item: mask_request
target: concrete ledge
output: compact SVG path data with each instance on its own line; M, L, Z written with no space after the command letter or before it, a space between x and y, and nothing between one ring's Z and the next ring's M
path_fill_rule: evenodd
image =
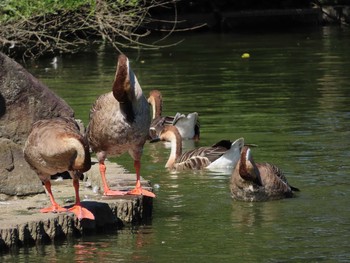
M33 196L11 199L0 201L0 251L5 251L12 248L50 242L60 239L65 239L69 237L78 237L86 233L96 233L106 231L104 230L118 229L126 225L137 224L151 220L153 204L153 199L148 197L136 196L108 197L103 196L100 192L96 191L99 186L99 177L98 164L94 164L91 169L86 175L87 179L81 183L80 190L80 195L83 206L90 210L95 216L95 221L84 219L80 221L71 213L59 213L55 214L51 213L43 214L38 210L50 204L49 197L45 194L40 194ZM114 163L106 162L107 170L107 180L110 182L111 188L120 190L129 189L134 186L136 177L134 174L129 174L120 166ZM72 205L75 201L74 190L71 179L66 179L62 180L52 180L52 191L57 202L61 205L68 207ZM151 190L149 182L142 180L142 186Z

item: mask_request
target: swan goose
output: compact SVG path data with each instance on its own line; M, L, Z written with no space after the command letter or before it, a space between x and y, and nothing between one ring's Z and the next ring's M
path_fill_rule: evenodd
M25 159L33 170L37 173L44 186L50 198L52 206L50 207L41 209L40 212L44 213L51 212L65 212L68 210L62 207L56 202L52 193L50 180L52 175L67 171L73 180L73 184L75 191L76 201L74 206L68 209L76 215L79 219L86 218L93 220L95 216L88 210L81 206L79 194L79 179L82 173L88 171L91 167L91 162L88 143L81 133L75 120L68 118L60 117L46 120L40 120L34 123L27 139L23 150Z
M233 199L245 201L263 201L279 199L293 197L295 191L299 191L299 189L289 185L286 178L280 169L275 165L267 163L255 163L250 148L245 145L241 153L240 159L232 173L230 183L230 187Z
M150 135L151 139L156 139L163 128L167 125L172 125L176 126L180 134L182 139L192 139L196 141L200 139L200 127L197 112L190 113L186 115L177 112L175 116L162 116L163 102L162 95L159 90L151 90L149 94L148 101L152 108L152 120L150 130Z
M114 81L112 91L102 95L96 100L90 112L90 119L86 134L91 148L96 154L99 164L100 172L102 179L104 195L122 195L127 194L123 191L111 190L108 185L105 174L106 168L104 161L108 155L113 156L119 156L127 151L134 160L134 167L136 171L136 184L135 188L127 193L133 195L142 195L152 197L156 197L153 193L142 188L140 181L141 158L144 144L148 136L151 118L147 100L143 94L141 87L135 75L129 65L129 59L124 55L118 56L118 62Z
M211 146L195 148L184 153L182 153L182 141L181 136L178 130L175 126L170 125L164 127L160 134L159 138L152 141L161 140L167 141L171 143L171 150L170 155L165 167L171 170L181 171L190 169L195 170L207 169L211 170L215 170L218 168L223 168L234 167L239 159L241 150L244 145L244 139L240 138L233 142L227 140L223 140Z

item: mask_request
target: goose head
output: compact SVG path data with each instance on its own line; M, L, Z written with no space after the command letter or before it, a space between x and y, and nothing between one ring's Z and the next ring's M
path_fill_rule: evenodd
M175 126L171 125L166 125L160 133L159 138L159 139L163 141L173 142L174 141L180 141L181 143L181 136L178 130Z
M169 168L173 168L178 158L181 156L182 152L182 139L180 134L178 130L175 126L171 125L166 125L160 133L158 138L156 139L151 140L151 142L160 141L166 141L171 143L171 150L169 158L165 166L165 167Z

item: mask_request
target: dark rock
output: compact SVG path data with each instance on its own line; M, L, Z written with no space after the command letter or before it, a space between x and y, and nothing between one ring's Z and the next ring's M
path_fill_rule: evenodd
M37 176L29 167L26 163L23 156L22 148L34 122L40 119L50 118L60 116L65 116L74 117L74 112L63 99L60 98L29 73L20 65L2 53L0 51L0 153L0 194L13 195L25 195L38 193L43 191Z
M37 175L29 166L23 157L23 153L22 146L15 143L8 139L0 138L0 193L8 195L16 195L20 196L32 194L40 193L45 192L40 180Z
M60 98L34 77L20 65L0 52L0 137L7 138L19 144L24 144L31 128L32 123L40 119L50 118L60 116L65 116L74 117L74 112L63 99Z

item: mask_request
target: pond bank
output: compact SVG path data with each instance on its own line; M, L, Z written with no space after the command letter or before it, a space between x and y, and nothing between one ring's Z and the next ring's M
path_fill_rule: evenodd
M49 197L45 194L40 194L33 196L8 200L0 202L0 208L1 212L0 221L0 252L6 251L13 248L51 242L55 240L77 237L86 234L103 232L107 230L118 229L122 228L123 226L139 224L151 220L153 204L153 198L139 196L105 197L96 191L100 184L99 179L100 178L98 164L95 162L90 171L85 174L85 178L80 187L80 196L82 200L82 204L94 214L95 220L83 220L79 221L72 213L59 213L55 214L51 213L43 214L38 210L49 204ZM127 172L124 168L114 163L106 162L107 170L106 175L111 187L118 190L129 189L134 186L136 176ZM65 206L70 206L75 202L74 191L71 178L62 180L52 180L52 190L55 198L58 203ZM149 190L151 188L149 182L142 180L141 182L144 188Z
M196 9L179 12L176 18L177 20L176 29L187 31L190 29L196 29L204 31L221 32L240 32L244 31L254 32L258 30L270 30L283 29L297 27L318 27L323 25L338 24L348 25L350 22L350 5L325 5L325 6L293 8L257 9L244 9L240 10L230 9L222 9L198 10ZM165 21L173 14L160 12L153 15L158 21ZM151 22L148 26L153 29L165 29L167 26L159 22ZM169 24L167 29L171 30L173 25Z
M250 10L221 10L217 9L206 12L180 12L177 17L176 29L182 30L197 29L204 31L223 32L237 32L249 30L265 29L276 29L280 28L284 29L288 27L309 26L320 26L323 22L323 18L322 18L324 10L320 8L294 8L292 9L272 9ZM160 29L166 27L163 23L152 22L148 27ZM161 13L154 16L160 21L165 21L170 14L163 14ZM169 31L173 25L169 25Z

